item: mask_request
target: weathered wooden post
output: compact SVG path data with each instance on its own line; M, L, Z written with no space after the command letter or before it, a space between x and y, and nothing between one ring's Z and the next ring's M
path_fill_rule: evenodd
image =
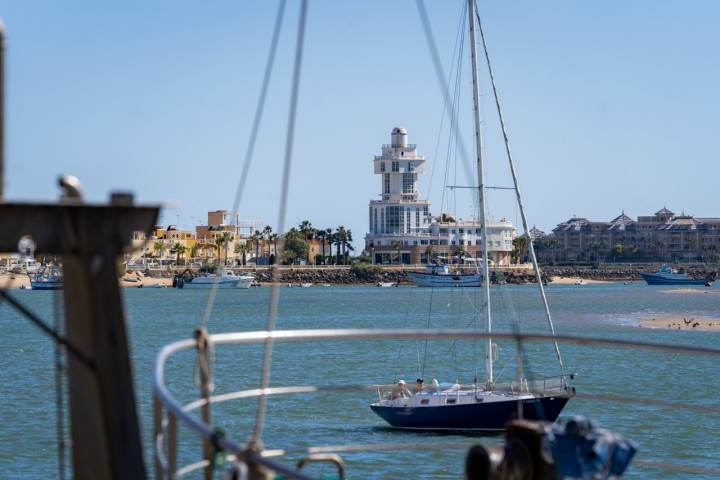
M0 203L0 251L16 251L20 237L28 235L35 241L37 254L61 255L64 275L64 292L67 340L82 352L91 364L69 353L68 365L73 471L75 479L141 479L146 478L126 327L116 265L117 259L130 244L131 232L139 230L149 232L155 224L159 211L158 207L135 207L127 205L43 204L26 204Z

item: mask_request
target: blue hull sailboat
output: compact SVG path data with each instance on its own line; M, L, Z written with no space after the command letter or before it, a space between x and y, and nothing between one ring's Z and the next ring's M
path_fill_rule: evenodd
M565 392L559 391L556 396L534 396L530 395L502 397L493 393L475 395L471 392L458 395L445 396L445 402L449 398L458 401L463 396L467 395L467 402L425 407L420 408L418 404L434 394L417 394L407 400L406 407L389 406L378 403L371 405L371 409L394 428L428 430L460 430L497 431L504 430L507 421L518 417L518 402L521 402L523 419L554 422L570 398Z
M507 422L515 418L555 421L570 398L575 395L575 389L568 382L573 376L566 376L558 344L554 343L555 350L560 368L560 376L533 381L525 378L519 373L517 381L508 383L495 383L493 372L493 358L496 352L492 339L489 335L485 349L486 379L484 383L478 382L477 376L471 385L451 384L440 384L435 380L427 387L422 378L418 378L414 391L409 390L401 379L396 385L377 385L378 399L370 405L372 411L395 428L431 430L477 430L488 431L504 429ZM468 0L467 10L469 22L473 88L476 163L477 167L477 195L481 228L482 251L488 260L488 249L485 194L487 188L484 175L482 138L481 131L476 50L476 21L474 0ZM498 114L502 130L516 198L525 231L530 232L521 198L516 175L485 42L482 38ZM555 333L531 237L528 248L550 332ZM485 281L483 292L483 301L486 333L492 334L492 321L489 282ZM428 274L417 274L413 280L438 279L452 280L452 275ZM478 271L476 281L490 278L488 265L490 261L482 261L482 272Z

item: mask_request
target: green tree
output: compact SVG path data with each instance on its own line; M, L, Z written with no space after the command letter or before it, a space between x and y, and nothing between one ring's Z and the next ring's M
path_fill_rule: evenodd
M156 251L156 253L158 257L162 257L165 249L165 243L161 240L159 240L154 242L153 247L155 253Z
M316 233L316 229L314 229L310 221L304 219L299 225L299 230L302 235L307 242L312 239L313 239ZM309 248L306 260L307 264L310 264L309 252Z
M433 247L432 245L428 245L425 250L427 264L431 264L432 262L433 257L434 253Z
M316 232L316 236L320 239L322 248L322 252L320 260L324 265L325 263L325 248L326 240L328 236L328 234L326 230L319 230ZM317 255L316 257L316 265L317 263Z
M525 234L514 238L512 242L513 246L513 249L511 253L511 258L514 263L522 263L525 257L528 246L528 238Z
M268 225L266 225L263 230L262 232L263 240L265 241L265 245L267 248L267 254L269 258L270 252L270 242L272 235L272 227Z
M252 247L251 243L247 241L243 243L236 246L239 248L239 252L242 256L242 265L244 266L248 263L246 262L247 256L247 254L251 252L252 251Z
M179 265L181 257L183 256L187 249L182 243L178 242L176 242L173 246L173 248L172 248L176 255L176 264Z
M255 230L255 231L252 236L252 239L255 246L255 264L257 265L259 261L260 255L259 251L262 240L263 235L262 234L259 230Z
M299 259L303 259L307 258L308 252L308 245L302 234L293 228L289 230L285 236L285 239L283 251L283 259L288 263L293 263Z
M402 263L401 260L401 254L400 249L401 251L402 243L398 240L396 240L392 242L392 246L393 248L396 252L397 262L398 264Z

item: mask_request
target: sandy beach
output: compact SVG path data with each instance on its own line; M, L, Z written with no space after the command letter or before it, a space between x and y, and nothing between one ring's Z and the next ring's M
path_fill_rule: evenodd
M716 289L705 287L700 288L681 288L666 290L665 293L679 294L701 295L706 294L713 294L717 295L720 294L720 289Z
M118 280L121 288L136 288L141 284L145 287L155 287L158 285L162 285L168 287L172 287L172 278L162 278L144 277L140 278L132 274L129 274ZM30 282L28 276L25 274L0 274L0 288L7 289L13 289L26 288L30 288ZM138 278L139 281L127 281L126 278Z
M681 316L677 315L671 316L665 315L655 317L647 318L640 321L640 327L645 328L677 330L688 330L710 332L720 332L720 317L714 318L707 317Z

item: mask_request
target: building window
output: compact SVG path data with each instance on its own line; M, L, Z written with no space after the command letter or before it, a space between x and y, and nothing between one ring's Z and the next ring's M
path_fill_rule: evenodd
M383 176L384 184L383 193L385 194L389 194L390 192L390 175L386 172Z
M385 209L381 209L381 224L380 222L381 233L385 233ZM378 246L380 243L381 242L378 242Z
M376 208L372 210L374 210L374 226L373 231L374 233L378 233L378 209Z
M381 172L385 172L386 168L385 166L385 162L381 162L380 165L380 170Z
M408 207L405 211L406 227L406 232L410 233L409 232L411 228L411 211Z
M418 209L417 208L415 212L416 214L416 219L415 224L416 228L420 229L420 210Z
M402 192L406 194L414 192L414 186L416 177L414 173L403 173L403 188Z
M399 172L399 161L393 161L392 164L392 172Z
M402 226L401 211L401 207L395 206L386 207L387 214L386 223L386 228L385 233L401 233Z
M414 164L411 160L409 163L408 161L408 168L407 166L408 172L413 172L414 170Z

